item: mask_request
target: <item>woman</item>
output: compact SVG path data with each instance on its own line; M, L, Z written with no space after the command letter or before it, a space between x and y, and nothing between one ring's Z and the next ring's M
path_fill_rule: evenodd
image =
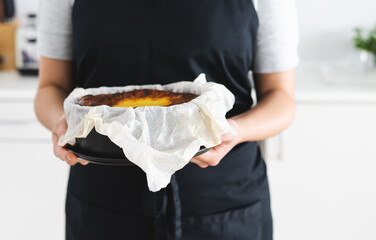
M66 209L66 238L70 240L77 239L206 239L272 240L272 222L266 168L256 142L281 132L291 123L294 113L293 80L293 69L298 62L296 54L297 36L293 1L260 0L258 7L258 17L251 0L207 0L203 1L141 0L137 1L119 0L46 0L41 2L41 16L39 28L40 59L40 81L35 103L35 110L40 122L53 132L54 154L72 166L68 185ZM133 84L165 84L177 81L192 80L200 73L205 73L208 80L224 84L236 97L234 108L227 115L229 123L238 131L238 136L224 135L222 143L203 155L192 159L190 163L174 175L170 185L155 194L147 190L145 174L138 167L101 166L81 160L64 148L57 146L57 140L67 129L63 108L63 101L74 87L123 86ZM249 70L253 70L258 102L252 109L251 86L248 76Z

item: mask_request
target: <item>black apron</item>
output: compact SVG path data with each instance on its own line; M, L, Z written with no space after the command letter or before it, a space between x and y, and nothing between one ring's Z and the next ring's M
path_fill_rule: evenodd
M258 21L252 0L174 0L76 0L73 9L73 33L76 74L75 82L76 86L84 87L115 86L153 84L164 84L180 81L191 81L201 73L205 73L208 81L224 84L236 97L234 108L228 113L227 118L250 109L252 104L250 94L251 88L247 72L252 69ZM68 186L66 209L66 237L70 240L102 239L109 240L130 239L237 240L272 240L272 225L266 168L257 144L253 141L237 145L216 167L201 168L191 163L173 175L171 184L157 193L148 191L145 173L138 167L105 166L92 164L86 166L76 165L71 168Z

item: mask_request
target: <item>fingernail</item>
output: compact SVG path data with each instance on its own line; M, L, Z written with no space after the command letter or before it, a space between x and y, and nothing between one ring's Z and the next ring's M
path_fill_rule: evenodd
M71 157L67 156L67 160L70 161L72 161Z

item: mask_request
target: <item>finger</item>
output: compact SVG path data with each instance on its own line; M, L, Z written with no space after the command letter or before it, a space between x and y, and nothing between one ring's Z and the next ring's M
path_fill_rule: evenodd
M76 156L72 153L68 151L64 148L57 145L54 146L54 151L55 155L63 161L64 161L71 166L75 165L78 161Z
M77 158L78 162L82 165L87 166L85 165L89 164L89 162L79 158Z
M217 166L219 164L220 160L220 158L213 158L205 160L201 161L208 165L211 166Z
M57 137L57 134L54 133L53 139L55 147L54 150L56 156L62 160L67 162L68 164L72 166L76 164L77 162L81 164L81 165L85 165L89 164L89 162L81 159L79 159L72 153L68 151L63 147L57 145L56 141Z
M206 153L199 156L192 158L194 159L202 162L211 166L217 166L221 158L219 158L217 150L214 148L213 148L207 152Z
M200 160L202 159L197 159L193 158L193 162L194 161L200 162L202 165L211 166L217 166L219 164L220 160L220 158L216 158L204 159Z
M79 163L84 166L89 164L89 162L85 160L79 158L74 154L72 152L65 150L67 149L63 148L67 153L68 151L67 156L67 159L70 163L74 165L74 164Z
M72 166L71 164L75 165L76 163L80 163L80 164L85 166L85 165L89 164L89 162L79 158L74 154L66 150L68 152L67 157L67 163L71 165ZM64 147L63 149L65 149Z
M53 148L55 156L64 161L67 161L67 153L65 152L66 150L62 147L55 144Z
M202 168L204 168L208 167L208 164L206 164L203 162L199 160L193 158L189 161L195 163L197 165Z
M206 161L211 158L215 155L215 151L213 147L212 149L211 149L203 154L200 155L193 158L194 159L196 159L202 161Z
M71 166L72 166L78 163L79 161L77 157L77 156L63 148L65 150L66 154L66 160L67 158L66 162Z
M206 153L199 156L195 157L195 159L202 161L211 166L217 166L223 157L227 154L228 150L229 150L227 145L225 144L221 144L216 146L211 149Z

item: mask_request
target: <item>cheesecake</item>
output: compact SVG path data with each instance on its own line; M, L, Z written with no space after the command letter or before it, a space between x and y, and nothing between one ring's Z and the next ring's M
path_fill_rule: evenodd
M88 95L83 96L79 99L78 104L82 106L95 106L106 105L112 107L121 107L132 108L150 106L170 106L185 103L190 101L199 96L194 94L188 93L178 93L170 91L165 91L150 89L138 89L140 90L135 90L124 92L110 94Z

